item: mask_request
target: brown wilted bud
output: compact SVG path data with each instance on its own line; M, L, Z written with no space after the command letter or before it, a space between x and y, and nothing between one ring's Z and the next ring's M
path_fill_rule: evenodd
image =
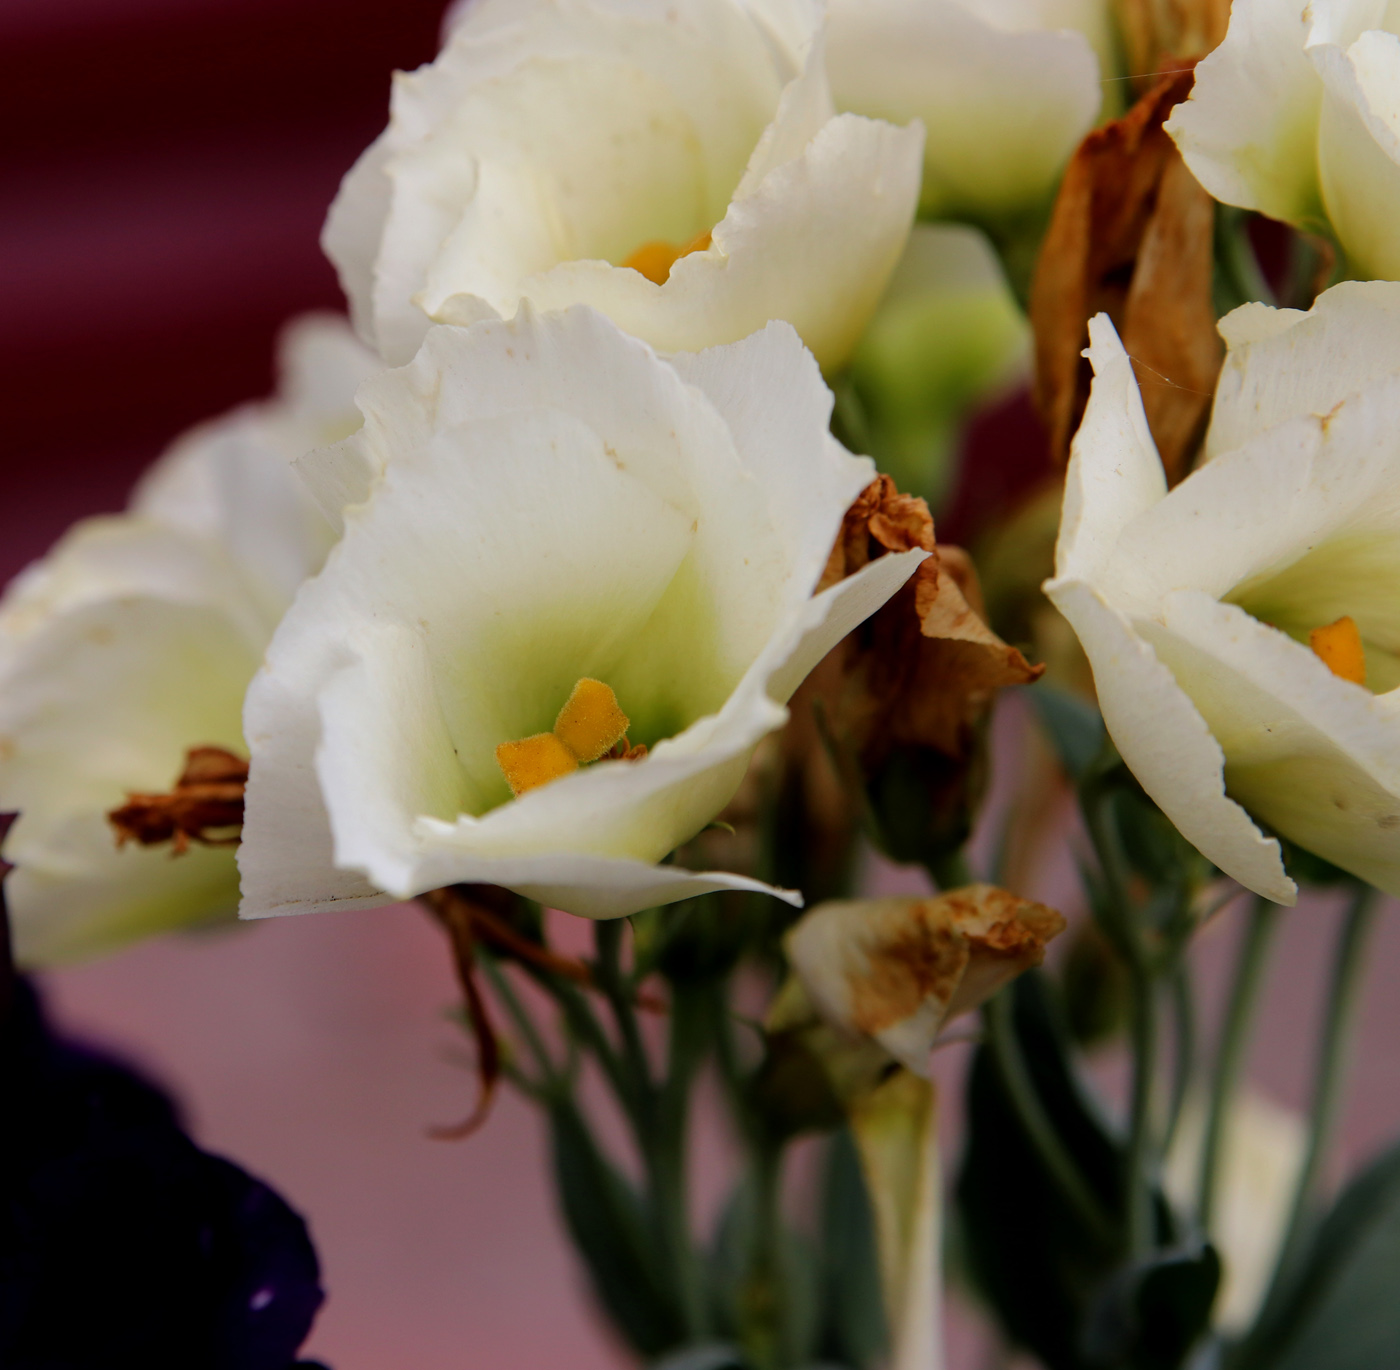
M189 749L185 766L172 791L166 794L129 794L127 803L107 814L119 847L131 840L144 847L172 843L172 855L183 855L191 841L210 846L237 845L243 821L244 795L249 769L248 761L225 749L213 745Z
M893 898L828 902L809 911L786 935L785 946L794 977L815 1015L849 1042L876 1041L889 1056L917 1074L928 1075L928 1055L936 1037L951 1019L978 1007L1014 977L1042 961L1047 943L1063 929L1066 921L1054 910L990 885L973 885L931 898ZM792 991L784 991L769 1025L794 1027Z
M962 844L977 791L978 725L998 689L1035 680L1041 671L986 627L972 561L959 547L935 546L933 523L924 500L900 494L889 477L881 476L851 508L831 556L824 584L831 584L880 555L920 547L933 552L907 584L822 661L792 701L793 721L784 740L792 762L805 762L809 807L823 838L853 824L852 792L867 788L893 855L912 860Z
M1109 314L1134 365L1148 421L1170 484L1186 474L1202 436L1223 354L1212 298L1214 207L1209 195L1192 176L1162 125L1172 108L1189 94L1194 78L1190 64L1176 62L1125 115L1089 133L1067 166L1037 265L1029 303L1036 350L1035 395L1056 457L1063 462L1087 401L1090 371L1081 354L1087 343L1087 321L1102 310Z

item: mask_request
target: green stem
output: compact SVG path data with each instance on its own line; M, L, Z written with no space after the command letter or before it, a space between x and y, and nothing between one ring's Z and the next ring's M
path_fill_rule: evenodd
M1198 1198L1198 1219L1203 1232L1211 1232L1225 1138L1234 1101L1248 1051L1250 1032L1270 946L1279 923L1280 907L1259 896L1253 903L1236 964L1214 1069L1202 1153Z
M622 1045L623 1067L631 1078L631 1088L645 1110L649 1112L654 1105L655 1088L635 1012L633 992L621 970L621 948L624 926L621 919L599 921L595 927L597 956L596 969L597 982L609 1003Z
M1183 955L1179 960L1172 978L1173 1016L1175 1047L1174 1073L1167 1121L1162 1143L1162 1154L1169 1153L1178 1128L1185 1102L1196 1073L1197 1056L1195 1001L1189 963Z
M1261 1322L1273 1319L1287 1298L1309 1235L1316 1192L1338 1120L1362 998L1366 949L1379 907L1379 896L1375 890L1367 886L1359 888L1350 906L1338 942L1323 1029L1315 1069L1309 1137L1288 1220Z
M478 960L492 987L530 1051L541 1077L536 1087L541 1093L556 1089L561 1085L559 1070L549 1053L533 1021L525 1010L504 972L493 956L478 949ZM518 1069L512 1079L519 1075Z
M924 863L940 892L963 887L976 883L976 879L963 849L955 849L939 856L928 858Z
M1130 1105L1128 1146L1125 1155L1125 1181L1128 1245L1130 1255L1146 1255L1155 1246L1154 1185L1156 1157L1151 1125L1152 1105L1158 1053L1156 982L1140 959L1132 968L1132 1015L1131 1032L1133 1063L1132 1092Z
M705 1280L690 1229L686 1179L687 1171L689 1104L696 1069L704 1053L708 1037L708 1012L701 993L689 987L672 984L667 1073L657 1093L651 1134L636 1138L647 1162L653 1201L660 1235L671 1260L678 1300L691 1340L700 1341L710 1332Z
M1076 1214L1095 1235L1107 1245L1115 1242L1113 1224L1057 1135L1036 1091L1020 1049L1013 1019L1013 989L1009 986L993 997L986 1007L987 1040L997 1064L1008 1095L1019 1120L1046 1170Z

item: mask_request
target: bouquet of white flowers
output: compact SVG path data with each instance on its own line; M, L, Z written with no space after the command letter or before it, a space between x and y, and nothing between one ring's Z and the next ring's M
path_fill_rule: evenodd
M193 430L147 473L125 513L80 523L0 601L0 778L9 938L0 1006L15 1076L11 1216L0 1220L0 1362L27 1370L116 1365L117 1332L60 1327L66 1226L80 1201L102 1246L126 1150L179 1157L141 1171L210 1240L241 1253L206 1272L179 1223L149 1237L192 1288L179 1327L190 1365L287 1370L321 1300L306 1231L274 1194L191 1147L150 1087L73 1059L46 1027L23 974L192 925L418 901L447 935L479 1088L455 1139L484 1126L502 1083L535 1102L548 1122L558 1203L603 1315L642 1362L669 1370L942 1370L944 1279L978 1300L1003 1343L1054 1370L1389 1370L1400 1364L1400 1148L1331 1194L1324 1185L1378 893L1400 894L1400 48L1386 7L1273 0L749 0L459 0L432 64L395 77L388 126L346 176L323 233L353 321L303 317L284 332L278 395ZM1250 1095L1242 1071L1272 932L1305 885L1346 900L1306 1123ZM716 1230L696 1230L688 1131L699 1079L716 1077L743 1160ZM1031 483L967 456L971 416L1030 384L1050 457ZM1188 951L1213 919L1245 922L1218 1042L1200 1045ZM942 1166L932 1052L973 1039L955 1174ZM634 1174L605 1145L580 1083L586 1073L610 1093L640 1162ZM56 1122L78 1077L113 1103L79 1145ZM1081 1063L1112 1042L1128 1064L1121 1108L1098 1100ZM996 510L964 550L935 536L957 493ZM881 857L921 870L926 894L881 898L868 872ZM545 909L593 920L592 956L549 945ZM785 1177L798 1139L819 1137L820 1179L799 1206ZM1046 883L1049 832L1070 832L1080 885ZM991 729L1001 699L1026 726Z

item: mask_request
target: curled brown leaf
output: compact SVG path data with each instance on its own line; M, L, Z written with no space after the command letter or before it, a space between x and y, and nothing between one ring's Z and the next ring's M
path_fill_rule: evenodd
M1171 484L1186 474L1200 440L1223 355L1212 300L1214 204L1190 173L1162 125L1170 110L1188 95L1194 79L1191 63L1175 62L1124 116L1089 133L1068 164L1037 265L1030 306L1036 351L1036 396L1056 457L1064 461L1087 400L1090 372L1082 356L1089 318L1102 311L1110 315L1133 362L1150 427Z

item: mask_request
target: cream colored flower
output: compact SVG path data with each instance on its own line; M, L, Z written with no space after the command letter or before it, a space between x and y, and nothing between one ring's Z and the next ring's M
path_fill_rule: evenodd
M1105 315L1091 322L1092 394L1071 456L1051 598L1074 628L1091 662L1104 720L1126 763L1179 830L1225 873L1269 899L1291 904L1297 891L1283 868L1279 845L1255 826L1251 813L1279 834L1389 892L1400 893L1400 434L1400 284L1373 282L1341 285L1322 295L1308 314L1247 304L1220 322L1228 350L1206 443L1207 462L1168 494L1128 359Z
M253 758L241 860L245 917L381 903L459 881L495 883L581 915L617 916L721 887L766 888L742 876L657 864L711 821L738 787L754 745L785 720L784 702L824 652L899 588L926 553L892 555L813 597L844 513L874 472L829 437L830 393L792 329L776 323L748 340L668 362L588 308L538 316L527 306L511 321L432 330L413 363L362 388L363 433L301 465L329 509L347 503L345 536L281 624L249 696L245 723ZM621 759L622 746L650 748L642 759Z
M204 425L178 441L142 481L126 514L85 520L11 584L0 607L0 810L20 811L3 853L16 867L5 882L21 964L38 966L107 950L145 934L232 914L237 902L237 874L232 850L197 845L175 860L169 848L118 847L106 815L132 792L166 792L181 773L188 749L208 745L242 751L242 698L278 618L302 578L318 568L334 534L289 468L303 449L337 438L358 423L352 392L375 365L341 322L310 318L295 323L283 338L281 395Z
M546 310L586 302L665 353L741 340L775 318L789 321L827 369L840 365L854 345L900 255L918 197L922 131L834 112L823 63L823 9L815 0L477 0L454 22L445 49L431 66L395 79L390 126L349 173L328 219L323 245L338 267L359 330L395 365L410 360L432 321L461 324L514 313L523 300Z
M922 207L927 214L987 222L1038 208L1048 200L1071 153L1093 124L1103 103L1100 63L1112 48L1107 7L1099 0L831 0L827 65L838 107L899 123L918 118L926 128Z
M1197 67L1194 92L1166 124L1194 174L1216 198L1303 226L1331 224L1355 274L1387 279L1400 279L1400 237L1395 230L1400 204L1400 28L1383 3L1342 0L1235 0L1225 41Z

